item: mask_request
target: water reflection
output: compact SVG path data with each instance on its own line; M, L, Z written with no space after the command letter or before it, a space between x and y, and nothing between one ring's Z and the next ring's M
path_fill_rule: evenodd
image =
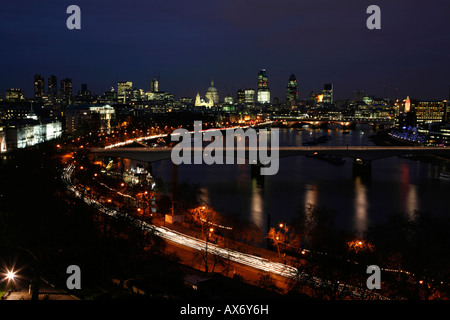
M401 190L402 208L405 213L412 219L414 219L415 211L419 209L419 204L417 190L417 186L411 183L410 174L410 167L407 163L402 163L400 168L401 170Z
M414 219L414 212L419 209L427 209L439 215L447 215L450 204L450 183L440 181L436 179L442 167L397 157L391 157L373 161L371 184L366 183L364 177L352 177L351 160L341 167L334 167L329 163L306 157L285 158L280 164L280 169L277 175L264 177L265 189L261 189L256 179L252 178L251 171L248 165L218 165L213 167L206 165L188 166L180 166L179 177L180 182L185 182L199 184L208 203L220 212L235 212L241 214L243 218L254 222L261 230L266 231L268 223L274 224L283 219L288 222L299 209L299 205L307 210L311 205L328 207L337 211L336 224L339 228L362 233L370 226L385 222L389 214L403 212ZM302 142L309 141L313 136L330 135L327 145L344 146L348 144L356 146L374 144L368 138L371 132L365 129L364 135L357 131L352 131L348 134L342 134L341 129L323 130L304 129L284 129L280 131L280 145L295 145L302 146ZM171 160L157 162L153 164L155 177L160 178L169 185L171 180Z
M311 222L312 218L311 215L310 217L311 211L308 209L313 206L318 206L318 189L316 184L312 185L310 184L306 184L305 187L305 196L304 207L306 215L306 219Z
M354 224L354 229L358 235L358 236L362 236L367 230L368 226L368 214L369 204L367 196L367 188L362 181L360 176L356 176L354 180L354 188L355 192L354 201L354 216L353 220Z
M251 206L250 211L251 221L255 223L255 225L259 227L260 230L265 230L263 229L264 219L264 204L262 192L263 192L262 188L259 186L256 179L252 179L252 187Z
M415 211L420 209L419 208L419 201L417 191L417 186L410 183L409 187L405 205L405 210L409 217L409 218L414 219L415 217Z

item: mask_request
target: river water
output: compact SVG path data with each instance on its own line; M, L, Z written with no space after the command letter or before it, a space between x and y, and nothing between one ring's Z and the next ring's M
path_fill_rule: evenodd
M413 218L415 210L426 210L437 216L444 216L450 214L450 182L442 181L437 178L440 172L446 169L442 164L438 165L399 157L393 157L372 161L372 174L370 179L352 176L352 159L347 159L341 167L322 160L303 156L280 158L278 174L271 176L265 176L263 185L252 178L250 166L234 164L222 165L180 165L178 171L178 181L198 184L202 191L202 197L207 203L218 211L232 213L253 221L261 230L264 235L268 227L289 221L299 209L309 205L323 206L337 210L336 227L362 235L370 226L385 222L389 214L402 212ZM280 129L280 146L298 146L314 137L325 135L332 137L323 145L346 146L366 146L375 145L368 137L376 132L367 127L357 130L351 130L346 135L339 126L328 129ZM171 182L172 164L170 160L153 163L153 174L167 183Z

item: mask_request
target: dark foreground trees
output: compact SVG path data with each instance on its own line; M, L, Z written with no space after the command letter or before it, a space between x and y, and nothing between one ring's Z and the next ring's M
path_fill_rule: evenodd
M280 228L273 228L268 236L275 247L293 257L292 263L299 269L297 276L291 279L291 290L304 290L308 287L308 295L318 299L376 299L384 297L391 299L449 299L450 259L448 252L450 252L450 220L435 217L425 212L416 212L413 217L403 213L391 215L385 223L370 228L364 237L358 238L353 234L337 230L334 225L335 211L328 208L311 206L300 211L285 230L289 230L285 236ZM366 268L372 264L381 267L381 290L368 290L366 283L368 276Z
M109 284L112 278L128 278L145 274L145 266L150 266L159 261L158 255L164 248L164 242L154 234L131 225L127 219L116 219L103 214L67 192L66 187L60 178L62 167L59 155L51 144L43 144L33 149L19 150L10 154L11 158L0 167L0 269L15 267L20 270L21 283L26 289L32 280L35 293L39 291L37 278L43 277L64 288L68 276L66 272L68 265L77 265L81 268L82 278L82 290L76 293L80 295L92 293L89 289Z

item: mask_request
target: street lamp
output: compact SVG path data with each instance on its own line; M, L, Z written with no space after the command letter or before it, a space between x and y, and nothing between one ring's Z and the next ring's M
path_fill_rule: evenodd
M11 284L11 288L12 288L14 292L15 288L15 281L17 277L16 274L16 272L12 270L6 270L5 277L6 280L7 278L7 283L8 285Z
M15 274L16 273L12 271L8 271L6 274L6 279L8 279L8 281L14 281L16 276Z

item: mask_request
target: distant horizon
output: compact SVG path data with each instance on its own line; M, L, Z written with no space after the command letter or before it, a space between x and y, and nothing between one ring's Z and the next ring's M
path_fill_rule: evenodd
M142 86L131 79L126 79L118 80L115 84L111 84L109 90L97 91L99 90L93 90L87 81L75 83L70 75L65 75L59 76L53 73L46 74L40 73L36 73L31 76L30 83L25 87L6 87L0 94L5 98L6 89L20 89L24 90L24 95L26 99L34 99L34 75L39 74L44 78L44 85L45 93L48 94L48 78L53 75L57 77L57 84L58 92L61 88L60 80L67 78L72 80L72 95L76 96L82 85L86 84L88 89L93 96L99 96L110 90L112 86L117 92L117 83L129 81L133 82L133 89L141 89L145 92L150 91L150 82L153 78L153 76L148 79L146 86ZM315 94L320 94L324 85L329 83L333 84L334 97L334 101L339 101L352 100L355 92L360 91L369 96L384 99L394 100L396 95L396 88L390 88L390 95L386 86L386 96L383 94L375 94L364 90L360 88L356 88L346 97L336 89L336 85L332 82L324 82L321 87L301 92L302 87L299 84L299 100L307 100L313 90ZM446 91L447 98L443 92L442 97L416 97L413 92L409 94L401 94L398 89L397 98L402 100L408 97L414 100L435 101L450 100L450 84ZM183 98L190 98L194 99L198 91L203 98L210 84L211 80L210 78L205 87L196 91L191 95L180 95L169 89L164 88L164 83L160 80L160 88L159 92L166 92L174 95L176 100ZM224 97L229 95L236 99L238 89L254 89L257 93L257 76L255 76L254 86L248 86L240 87L233 92L223 92L217 84L216 77L212 77L219 94L221 103ZM274 95L270 85L271 80L269 75L269 87L271 94L271 101L277 97L280 103L286 100L286 91L281 96ZM379 90L384 91L384 86ZM298 77L294 75L299 83ZM286 80L285 91L288 80ZM287 78L291 77L292 72Z
M236 0L218 1L204 0L188 1L184 0L160 1L132 0L126 3L118 0L78 0L74 3L68 0L48 1L17 0L13 2L5 2L0 13L0 35L4 40L0 54L0 90L4 92L9 88L22 88L28 98L33 96L33 74L43 74L47 86L48 77L53 74L60 79L67 77L72 79L75 93L84 82L93 93L100 94L107 91L119 81L132 81L137 88L148 90L150 78L159 73L161 78L160 90L170 92L177 97L194 97L198 90L204 96L213 76L220 96L233 95L241 88L256 88L258 69L266 69L272 98L285 99L286 86L291 73L297 77L301 99L321 90L326 83L333 83L336 100L351 99L354 91L359 90L376 97L394 99L398 87L398 97L410 96L425 100L448 99L450 83L450 43L448 39L450 2L437 0L422 1L416 0L377 0L375 4L381 9L381 29L371 30L367 27L367 8L375 3L368 0L324 0L308 1L286 0ZM81 29L69 29L67 8L74 4L80 8Z

